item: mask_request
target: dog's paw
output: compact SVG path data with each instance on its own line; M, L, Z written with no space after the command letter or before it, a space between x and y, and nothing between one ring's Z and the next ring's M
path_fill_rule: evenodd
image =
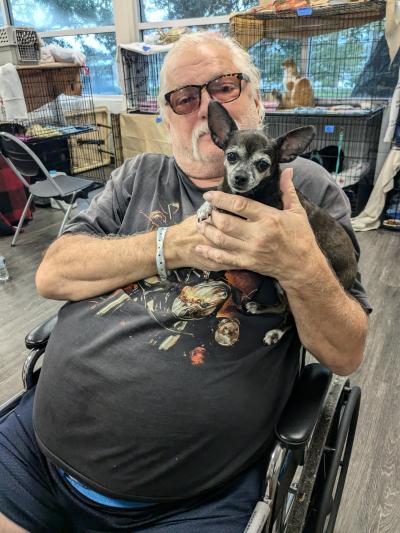
M198 222L202 222L202 221L207 219L211 214L213 209L212 205L208 202L206 202L198 209L197 214L197 216Z
M284 334L286 330L274 329L269 331L265 334L263 341L265 345L271 346L275 344L281 339Z
M260 309L258 304L256 302L252 301L248 302L247 302L245 306L246 311L251 314L259 314Z

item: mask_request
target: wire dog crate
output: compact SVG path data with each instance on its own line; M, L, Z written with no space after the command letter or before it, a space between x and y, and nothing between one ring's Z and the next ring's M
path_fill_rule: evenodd
M296 127L311 124L317 128L317 134L307 156L324 166L349 195L354 216L361 208L357 192L357 184L361 179L373 183L383 111L396 85L400 60L400 53L391 66L384 34L384 22L386 2L381 0L372 1L286 11L262 11L232 15L230 22L230 35L248 50L261 75L260 89L266 112L266 125L271 136L278 136Z
M35 67L19 66L18 71L22 86L27 110L26 118L15 120L9 120L5 116L0 122L0 129L15 134L29 145L44 162L47 168L74 174L84 173L84 176L95 181L105 182L104 166L110 163L109 139L111 129L108 125L107 110L94 108L89 72L85 67L58 64L45 64Z
M157 99L160 83L159 75L166 53L171 47L171 45L147 45L143 43L137 43L136 49L130 49L121 47L121 55L124 80L125 93L127 101L127 112L153 113L154 114L158 112L158 106Z
M359 188L359 183L365 192L367 187L371 191L375 173L375 166L379 143L380 129L384 107L380 106L367 115L351 116L333 115L327 116L314 114L311 121L309 115L293 114L278 111L267 116L266 132L273 137L277 137L286 131L307 125L311 123L316 127L318 134L310 146L309 151L302 156L321 164L331 175L338 185L344 189L350 201L352 212L352 216L356 216L363 208L367 199Z
M40 41L37 33L33 28L23 27L5 26L0 28L0 66L10 62L15 65L26 64L37 64L40 59Z

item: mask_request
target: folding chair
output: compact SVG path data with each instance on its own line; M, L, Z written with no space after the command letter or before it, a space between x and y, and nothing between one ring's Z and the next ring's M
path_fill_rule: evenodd
M22 141L13 135L4 131L0 131L0 149L8 164L29 191L29 197L25 206L16 231L10 246L14 246L18 237L20 230L24 222L26 214L34 196L48 199L53 198L65 214L57 236L60 236L64 228L77 195L93 185L93 181L81 178L66 175L65 173L58 173L52 176L35 153ZM31 185L26 179L27 177L35 180L41 173L45 179L38 181L34 181ZM66 210L59 200L68 198L68 207Z

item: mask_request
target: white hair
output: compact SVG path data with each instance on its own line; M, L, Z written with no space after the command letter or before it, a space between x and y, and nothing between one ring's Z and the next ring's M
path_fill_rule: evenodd
M190 51L200 46L205 45L209 46L213 44L225 46L238 71L248 76L250 85L255 96L259 95L260 73L252 61L247 51L244 49L233 39L214 32L205 31L185 34L178 40L166 55L164 62L160 71L160 87L158 96L158 100L160 115L164 121L166 104L164 94L168 92L167 81L167 73L173 60L180 54L186 51L190 54ZM261 126L265 115L264 107L261 101L258 107L258 112Z

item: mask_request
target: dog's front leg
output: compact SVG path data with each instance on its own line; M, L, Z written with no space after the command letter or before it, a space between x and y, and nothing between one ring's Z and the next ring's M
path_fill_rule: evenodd
M245 304L246 311L250 314L257 315L265 314L268 315L284 314L288 312L289 308L288 301L285 293L278 281L274 280L274 284L278 299L279 303L275 304L267 305L260 304L254 301L250 301Z
M197 213L197 219L199 223L208 218L211 214L213 209L212 204L206 201L198 210ZM205 279L209 279L210 273L209 271L203 271L203 272Z
M263 339L263 343L266 345L271 346L277 343L290 328L290 326L286 326L288 327L283 327L280 329L277 328L269 331L266 333Z
M207 219L211 214L213 209L213 205L208 202L206 202L198 209L197 214L197 216L198 222L202 222L202 221Z

